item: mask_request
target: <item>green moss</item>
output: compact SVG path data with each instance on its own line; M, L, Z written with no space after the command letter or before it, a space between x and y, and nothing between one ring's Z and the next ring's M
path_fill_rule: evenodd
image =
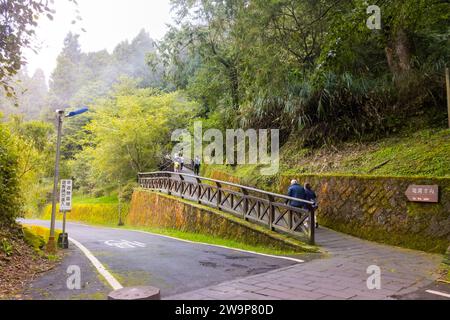
M450 177L450 129L437 129L405 133L389 138L363 145L352 143L343 144L331 149L308 150L297 146L296 141L290 141L281 149L281 170L283 174L293 175L307 173L349 174L379 176L404 176L409 177L413 176L428 177Z
M88 196L82 195L78 196L73 197L73 203L76 204L118 204L118 200L117 195L105 196L97 198L93 198Z
M34 250L38 251L43 249L45 246L46 242L43 237L40 236L32 232L33 231L29 228L25 227L23 228L24 238L27 244L31 246Z
M69 298L72 300L87 300L91 301L96 300L104 300L108 297L103 293L101 292L97 292L95 293L74 295Z
M102 225L117 226L119 221L119 205L114 203L74 203L71 212L67 213L67 221L76 221L89 223ZM129 210L129 203L121 203L121 210L122 220L125 220ZM49 220L51 216L51 205L48 205L43 211L40 218ZM59 208L57 208L57 219L62 219L62 213L59 212Z

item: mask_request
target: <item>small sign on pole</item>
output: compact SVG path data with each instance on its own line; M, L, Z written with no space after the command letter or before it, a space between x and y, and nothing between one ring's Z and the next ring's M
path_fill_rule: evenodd
M410 185L407 190L405 194L408 198L409 201L414 202L437 203L439 202L439 187L436 185Z
M71 211L72 207L72 180L61 180L60 197L60 212L69 211Z

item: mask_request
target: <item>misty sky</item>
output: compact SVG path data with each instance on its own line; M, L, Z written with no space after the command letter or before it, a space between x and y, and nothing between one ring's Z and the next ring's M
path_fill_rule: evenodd
M29 50L25 52L28 63L28 73L33 74L36 68L44 69L47 79L56 65L56 59L62 48L64 38L69 31L81 34L80 41L83 52L98 51L104 49L111 51L121 41L134 38L142 28L146 29L153 39L161 39L167 30L166 24L172 22L170 11L170 0L77 0L78 6L66 0L55 0L56 13L53 22L44 17L39 23L36 42L40 49L37 55ZM83 20L74 25L70 24L77 16L78 9ZM85 28L87 32L82 32L81 28Z

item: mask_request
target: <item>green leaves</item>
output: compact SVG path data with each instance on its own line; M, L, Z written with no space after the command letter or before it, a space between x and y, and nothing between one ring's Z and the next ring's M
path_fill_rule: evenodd
M86 184L85 189L93 189L94 185L104 187L110 185L117 185L118 181L124 182L135 179L136 173L157 170L163 156L171 151L170 143L172 131L181 128L186 128L192 118L196 113L197 105L189 100L180 92L176 92L167 94L154 89L138 89L125 83L117 87L113 95L109 98L99 100L91 109L93 110L92 121L84 128L91 133L88 138L91 143L81 153L77 154L76 159L72 164L73 176L81 178ZM84 174L88 170L88 177Z

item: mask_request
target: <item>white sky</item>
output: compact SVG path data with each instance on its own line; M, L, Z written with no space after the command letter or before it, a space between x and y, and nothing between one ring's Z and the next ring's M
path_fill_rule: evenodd
M110 52L121 41L134 38L143 27L153 39L161 39L167 30L166 24L172 23L169 0L77 0L78 7L67 0L55 0L56 13L53 21L42 18L37 29L36 38L36 43L40 48L37 55L30 50L25 51L25 55L28 61L27 71L32 75L37 68L43 69L48 79L56 64L56 59L62 48L64 39L69 31L80 34L80 42L83 53L106 49ZM71 22L77 17L77 10L79 10L82 21L72 26ZM81 28L87 29L85 33L81 31Z

